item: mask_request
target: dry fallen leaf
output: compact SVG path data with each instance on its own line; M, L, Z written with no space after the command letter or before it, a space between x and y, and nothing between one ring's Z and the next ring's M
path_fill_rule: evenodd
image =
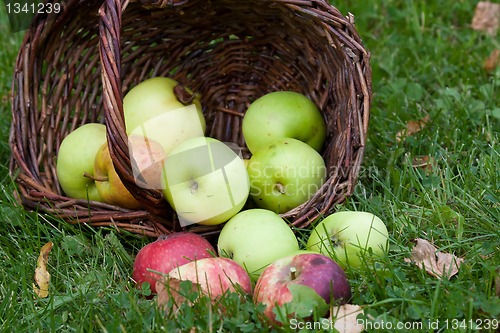
M360 313L363 314L362 308L357 305L345 304L341 306L333 306L330 311L330 321L334 322L334 326L336 330L340 333L359 333L364 330L364 326L362 323L358 322L357 317Z
M464 260L463 258L459 258L452 254L437 251L437 248L426 240L418 238L415 240L416 244L412 250L411 259L404 259L408 262L412 262L421 267L423 265L424 269L431 275L440 278L445 278L449 279L456 274L457 274L460 266Z
M500 49L496 49L492 51L492 53L485 60L483 66L484 69L489 73L493 72L500 64Z
M492 3L488 1L480 1L476 6L474 16L472 20L471 27L475 30L484 31L493 36L495 36L497 32L499 26L500 18L500 4Z
M43 298L47 297L49 293L50 274L47 269L47 265L50 251L52 250L53 244L52 242L48 242L41 248L39 257L38 258L34 276L35 283L33 283L33 290L38 297Z
M430 119L430 117L428 113L426 116L419 120L415 120L411 121L408 122L406 128L398 132L396 136L396 140L399 142L403 139L412 135L418 132L424 128Z
M190 302L186 295L180 292L182 280L177 279L169 277L164 277L163 279L156 282L157 297L156 301L158 306L161 308L166 307L171 298L174 312L177 312L182 303L186 302ZM200 286L194 283L193 282L191 291L198 291Z

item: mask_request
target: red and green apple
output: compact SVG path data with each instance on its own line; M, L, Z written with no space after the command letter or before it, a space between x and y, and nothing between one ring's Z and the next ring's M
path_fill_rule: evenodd
M263 303L266 307L263 313L274 323L283 323L289 318L295 316L302 318L311 318L315 314L320 317L326 314L329 303L344 304L351 298L351 288L345 272L335 261L325 255L314 253L301 253L279 259L270 264L261 274L255 286L254 299L255 304Z
M178 232L162 236L141 248L134 259L132 277L139 288L144 283L148 283L153 294L156 293L156 282L162 279L163 274L167 274L177 267L202 258L209 258L215 256L215 250L211 244L204 238L200 235L190 232Z
M196 260L175 268L169 272L166 278L167 284L169 278L174 278L178 280L188 280L199 285L202 292L211 298L215 299L228 292L243 292L247 294L252 294L252 283L248 273L244 268L233 260L222 257L211 257Z

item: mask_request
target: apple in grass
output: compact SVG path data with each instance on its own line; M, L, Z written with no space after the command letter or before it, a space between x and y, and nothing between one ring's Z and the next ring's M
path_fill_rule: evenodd
M139 288L144 283L149 283L153 295L157 291L156 286L156 282L162 280L163 274L167 274L175 268L188 263L194 260L213 257L216 252L212 245L204 238L197 234L189 232L177 232L163 236L160 236L157 240L142 247L137 254L134 260L132 277Z
M125 95L123 102L124 116L127 134L147 137L161 144L167 154L178 144L191 137L203 136L206 128L206 124L198 96L169 77L155 77L143 81L134 87Z
M355 211L342 211L331 214L319 222L313 229L307 241L306 249L330 256L343 266L361 267L363 263L367 258L372 257L377 258L386 254L388 247L388 231L386 226L380 218L369 212Z
M233 260L221 257L213 257L209 258L204 258L196 260L175 268L169 272L164 281L160 281L156 283L168 283L168 279L172 278L180 280L188 280L200 286L201 291L212 299L216 299L227 292L242 292L248 294L252 294L252 283L248 273L244 268Z
M96 154L106 141L106 129L105 125L98 123L88 123L77 128L66 136L59 147L57 156L56 167L56 171L59 183L62 189L67 196L75 199L87 199L93 201L103 201L97 190L94 180L84 175L93 175L94 171L94 163Z
M298 240L289 225L278 215L271 211L263 209L249 209L240 212L230 219L222 228L218 238L217 245L219 255L225 257L229 257L244 267L249 273L252 280L256 281L263 270L272 262L280 258L296 253L299 249Z
M344 304L351 299L351 290L349 282L342 268L334 261L325 255L314 253L301 253L278 259L269 265L261 274L256 284L253 299L256 304L262 303L266 306L264 313L270 321L278 324L284 323L289 317L310 318L315 314L320 318L328 312L330 303L339 304Z
M195 223L206 225L215 225L225 222L242 209L248 198L250 186L247 172L243 160L234 150L224 143L216 139L205 137L195 137L187 140L176 146L168 156L164 164L163 181L163 190L164 196L178 215L180 224L184 226Z
M307 201L316 193L326 180L326 168L324 160L320 154L304 142L291 138L282 138L275 141L253 154L247 166L251 186L250 195L258 207L268 209L280 214L288 211Z
M304 95L296 92L288 91L277 91L266 94L251 103L244 116L242 124L242 132L250 152L254 154L258 151L268 146L277 139L287 137L297 139L306 143L316 150L320 151L325 140L326 134L326 124L317 106L308 98Z

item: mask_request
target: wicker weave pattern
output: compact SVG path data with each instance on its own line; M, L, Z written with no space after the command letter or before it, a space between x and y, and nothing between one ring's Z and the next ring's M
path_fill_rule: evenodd
M85 222L95 226L114 225L133 232L154 236L179 229L175 214L158 191L141 189L134 184L129 160L122 105L123 96L131 87L152 76L170 76L200 94L207 123L207 135L238 144L248 156L241 130L241 121L246 109L252 101L268 92L279 90L292 90L306 94L320 107L328 126L328 137L322 154L330 171L328 181L310 201L283 215L294 225L304 227L321 214L326 213L352 193L363 157L371 98L371 75L369 57L354 27L352 16L344 17L325 1L305 1L259 0L255 1L205 0L122 1L114 0L64 1L64 12L56 17L37 17L27 34L19 53L13 85L13 118L10 143L12 150L11 170L17 181L20 201L28 208L48 212L64 217L71 223ZM55 158L62 139L81 124L96 121L106 123L110 151L116 168L124 183L146 208L140 211L130 211L105 204L67 198L62 193L55 176ZM203 234L217 233L219 227L197 227L190 229Z

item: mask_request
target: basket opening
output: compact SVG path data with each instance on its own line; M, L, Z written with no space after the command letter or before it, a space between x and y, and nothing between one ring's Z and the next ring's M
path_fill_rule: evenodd
M123 13L122 24L122 88L124 94L135 85L151 76L170 76L201 94L204 111L207 121L207 135L245 147L240 128L243 114L251 102L265 93L278 90L291 90L306 94L321 108L330 129L329 141L342 129L337 117L344 117L343 110L348 108L339 101L347 99L343 90L350 84L348 76L340 75L346 71L346 57L342 49L335 50L326 36L323 22L316 19L312 13L297 12L294 6L278 6L264 2L257 3L228 1L207 2L193 1L188 7L146 8L138 3L130 3ZM338 110L324 110L331 107Z

